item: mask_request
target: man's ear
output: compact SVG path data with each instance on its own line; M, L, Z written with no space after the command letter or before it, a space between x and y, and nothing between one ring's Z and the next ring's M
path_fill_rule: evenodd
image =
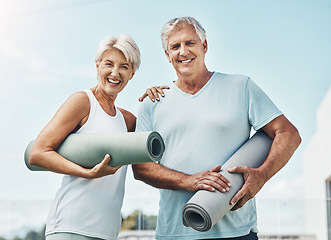
M166 50L164 50L169 62L170 64L171 62L170 55L168 51Z
M207 53L208 46L206 38L203 44L204 52Z

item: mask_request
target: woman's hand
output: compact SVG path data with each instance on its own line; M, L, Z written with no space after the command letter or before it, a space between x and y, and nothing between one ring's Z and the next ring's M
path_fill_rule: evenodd
M165 85L161 86L155 86L147 89L146 92L138 99L141 103L147 96L151 99L150 100L154 102L155 100L159 101L160 100L159 96L160 94L163 98L165 95L162 89L170 89L170 87Z
M90 168L88 174L87 178L92 179L98 178L116 173L116 172L121 166L116 167L112 167L108 165L109 162L111 158L112 157L108 154L106 154L103 160L98 164L91 169Z

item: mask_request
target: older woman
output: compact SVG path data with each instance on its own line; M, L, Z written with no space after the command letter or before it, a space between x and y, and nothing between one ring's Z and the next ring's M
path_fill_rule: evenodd
M127 166L117 167L111 167L107 164L111 157L107 154L101 163L91 169L87 169L75 164L61 156L56 151L58 147L70 133L110 133L135 131L136 117L129 112L115 106L115 100L118 94L122 91L139 67L140 63L140 52L133 39L126 35L121 35L117 38L113 37L105 37L99 44L96 55L96 64L98 81L96 87L75 93L67 99L44 129L40 133L36 140L30 155L30 164L39 166L53 172L65 174L62 185L56 195L48 216L46 230L46 240L57 239L116 239L121 227L121 209L124 192L124 186Z

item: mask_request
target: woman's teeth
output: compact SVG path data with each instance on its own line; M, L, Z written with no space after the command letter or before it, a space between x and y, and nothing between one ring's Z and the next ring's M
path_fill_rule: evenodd
M116 80L114 80L107 78L107 80L109 83L116 84L120 83L120 81Z

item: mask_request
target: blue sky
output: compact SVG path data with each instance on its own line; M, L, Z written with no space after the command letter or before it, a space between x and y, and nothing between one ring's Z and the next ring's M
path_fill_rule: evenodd
M137 98L150 86L164 84L176 79L175 72L167 61L162 49L159 35L163 24L175 16L192 16L201 22L207 33L208 49L206 60L208 70L248 75L261 87L299 130L303 139L303 143L285 168L270 181L261 192L261 196L279 196L280 192L288 192L288 197L295 197L303 187L302 176L302 154L314 132L316 111L323 98L330 86L331 64L331 2L326 0L287 0L267 1L259 0L243 1L207 0L127 1L98 0L92 1L66 0L14 0L8 1L0 0L0 107L2 112L0 122L0 156L2 167L0 171L0 200L51 200L60 184L60 176L52 173L40 173L28 172L23 163L23 152L29 141L35 138L60 106L73 92L92 87L96 84L96 74L94 61L96 46L103 36L127 33L133 37L141 50L142 60L141 67L127 86L117 99L117 105L127 109L136 115L138 104ZM130 196L138 196L133 200L127 199L127 210L137 208L133 202L151 206L150 202L144 200L144 194L158 195L155 190L134 181L129 173L127 192Z

